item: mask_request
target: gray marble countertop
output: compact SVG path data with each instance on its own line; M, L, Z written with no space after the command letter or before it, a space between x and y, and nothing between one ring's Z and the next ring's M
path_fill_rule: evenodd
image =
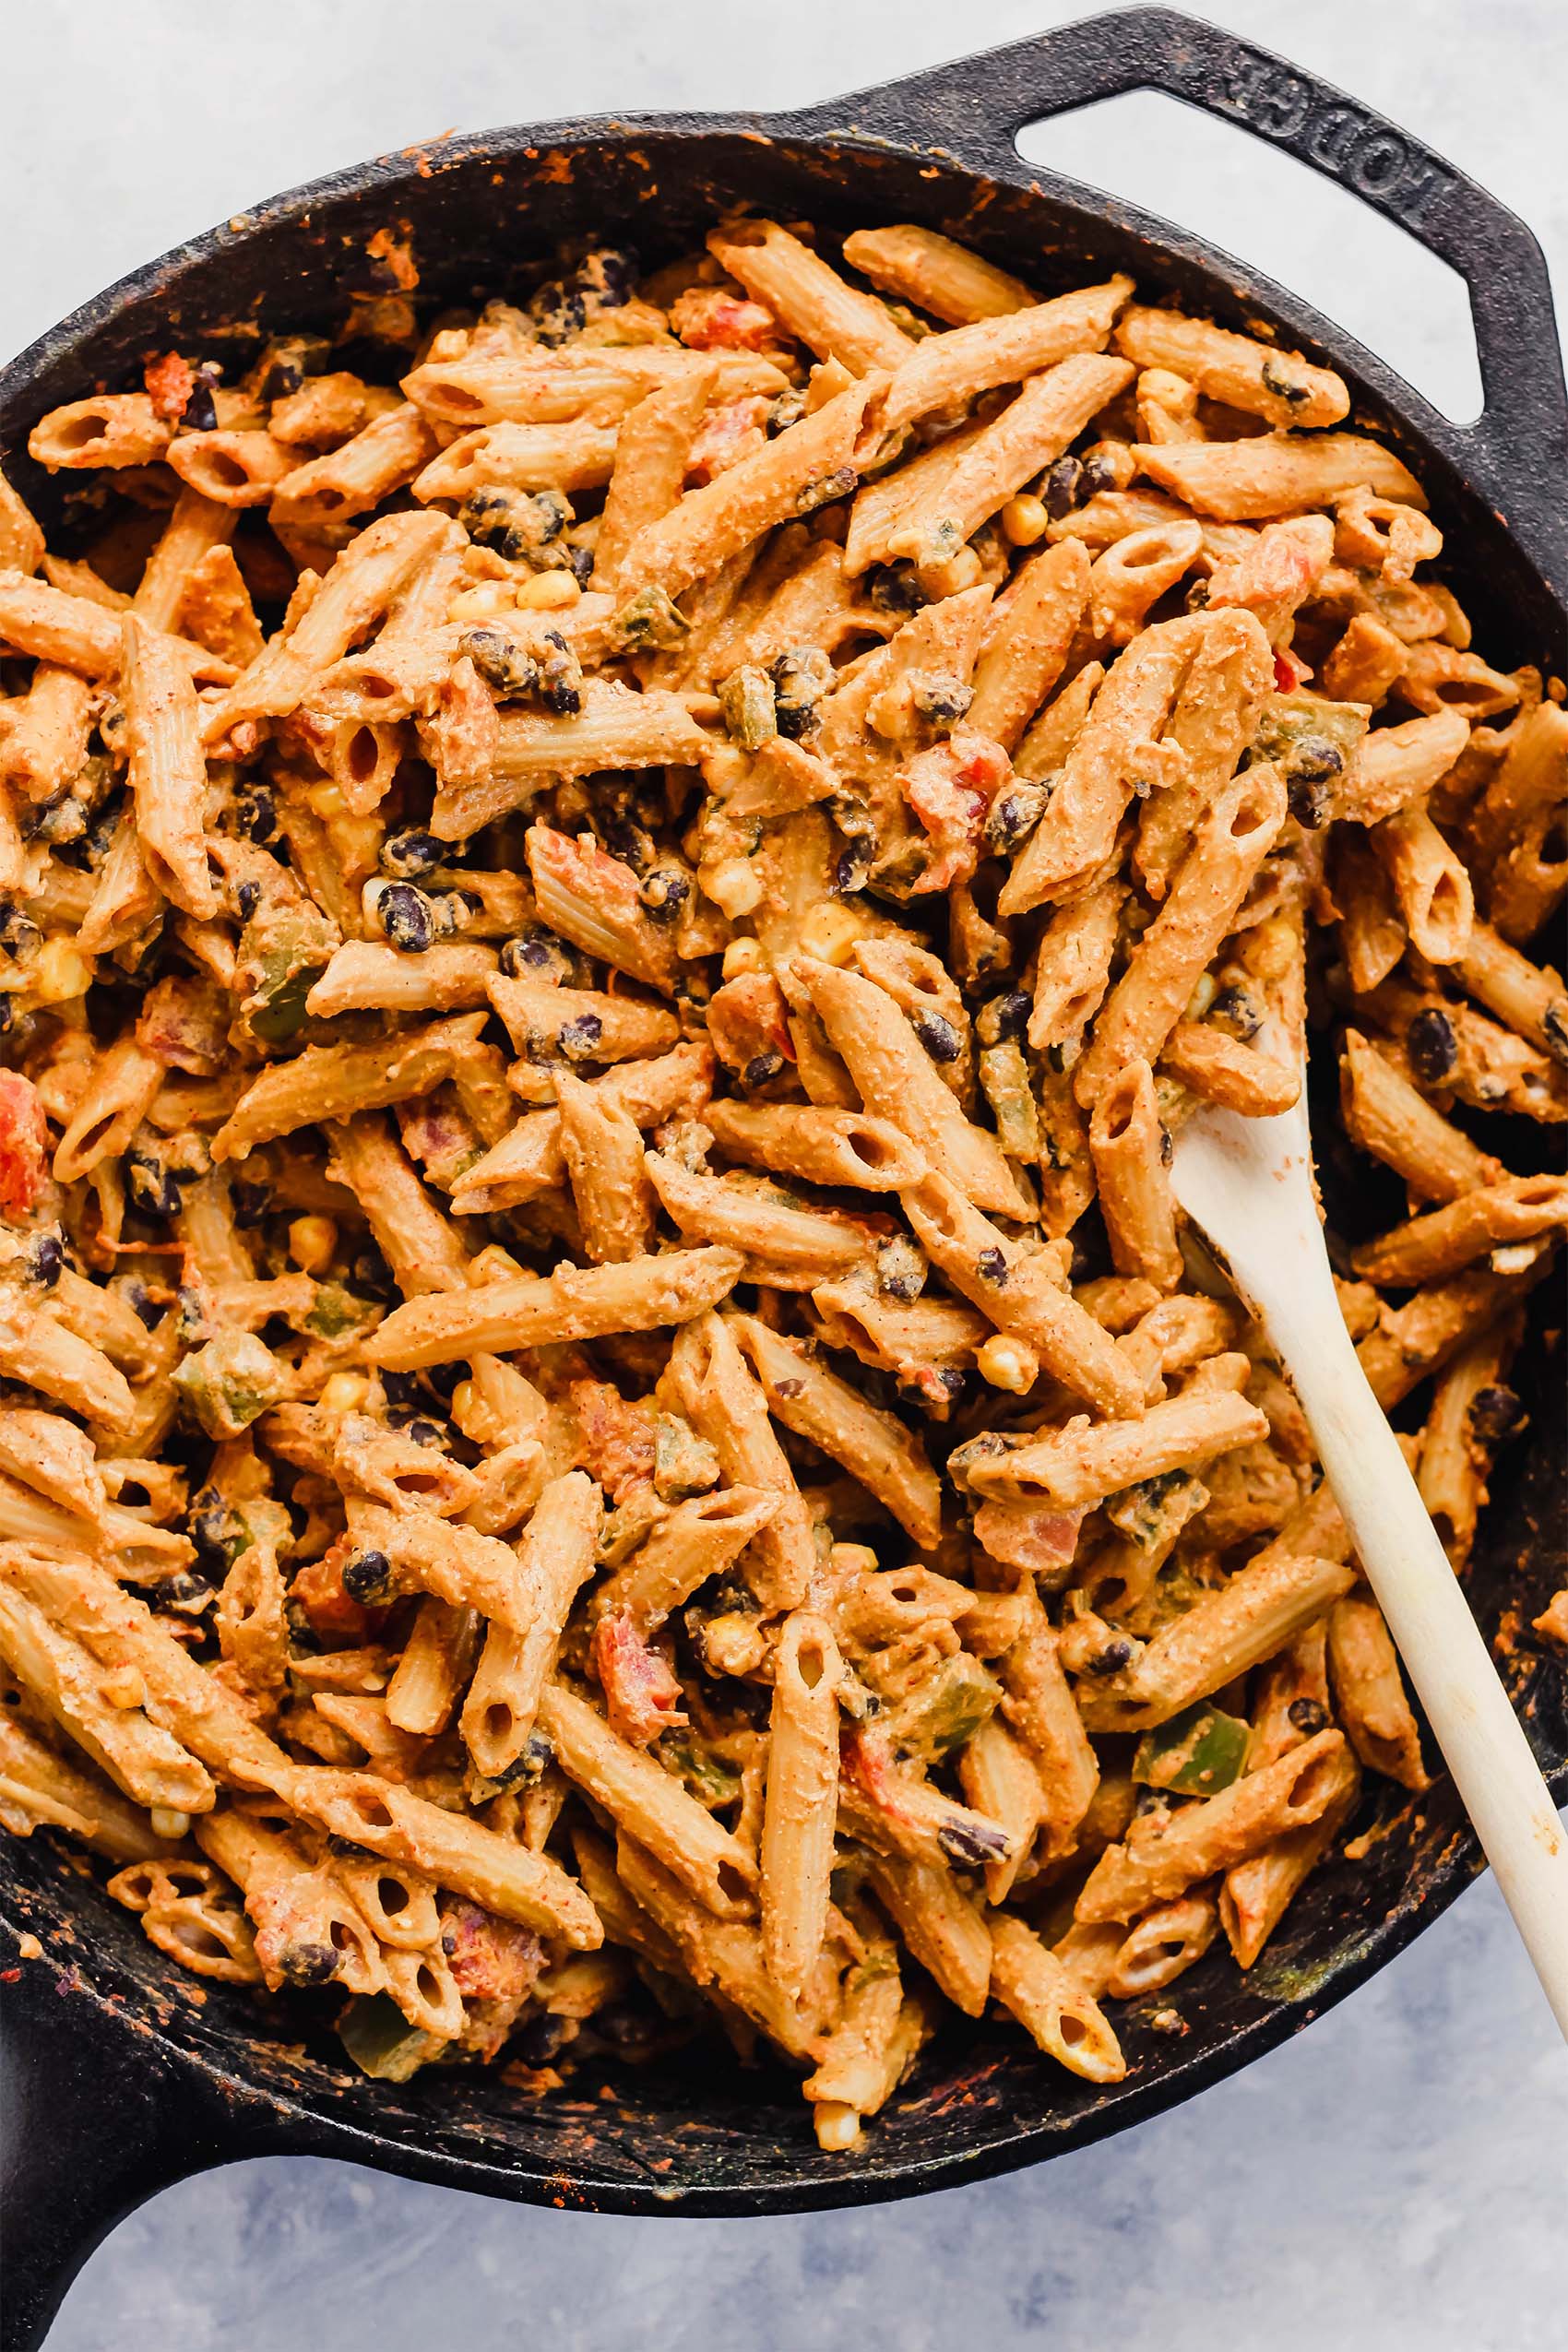
M664 2352L801 2352L832 2339L933 2352L959 2338L1004 2351L1048 2338L1058 2352L1102 2352L1111 2344L1185 2352L1267 2344L1270 2352L1557 2352L1568 2339L1568 2243L1563 2224L1568 2065L1491 1881L1479 1883L1389 1971L1245 2074L1134 2133L1021 2176L898 2206L751 2223L633 2221L529 2212L328 2163L276 2159L205 2176L165 2192L119 2228L85 2268L50 2336L50 2352L291 2352L307 2340L354 2352L549 2340L561 2352L659 2344ZM0 297L0 350L13 350L123 270L274 189L448 127L603 110L801 103L1087 13L1091 0L799 0L766 8L743 0L273 0L262 10L224 0L35 0L6 22L7 120L0 187L13 232ZM1028 152L1183 221L1266 268L1360 333L1456 417L1479 406L1463 290L1404 238L1286 159L1151 97L1027 136ZM1561 166L1568 19L1561 0L1233 1L1203 11L1328 75L1467 167L1531 221L1568 285L1568 179Z

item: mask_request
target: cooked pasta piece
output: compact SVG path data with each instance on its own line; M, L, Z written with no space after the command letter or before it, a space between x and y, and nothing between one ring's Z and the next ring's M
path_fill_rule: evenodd
M170 351L34 422L31 457L76 482L68 557L0 481L0 1826L76 1840L168 1960L333 2016L351 2061L379 2078L501 2060L539 2092L610 2049L659 2051L707 2017L746 2056L759 2034L794 2065L820 2148L855 2149L953 2008L1009 2011L1041 2053L1096 2086L1149 2066L1115 2004L1174 2031L1219 1946L1251 1968L1375 1776L1424 1791L1419 1724L1301 1412L1260 1331L1209 1277L1172 1204L1170 1134L1206 1105L1273 1117L1336 1054L1344 1139L1389 1172L1364 1184L1313 1111L1346 1325L1457 1570L1479 1547L1568 1210L1550 1149L1568 1123L1568 999L1545 932L1567 889L1568 724L1562 681L1472 640L1459 547L1326 366L1033 254L1019 279L993 219L983 256L918 223L837 231L739 214L647 277L628 252L580 244L528 294L433 318L395 241L382 257L414 364L391 386L315 336ZM1568 1641L1561 1594L1534 1631Z

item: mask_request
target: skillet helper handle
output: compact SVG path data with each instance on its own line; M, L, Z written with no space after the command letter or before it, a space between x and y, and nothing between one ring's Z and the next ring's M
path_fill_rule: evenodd
M1515 213L1467 175L1370 107L1265 48L1171 9L1136 6L1079 21L838 102L836 118L1017 178L1016 134L1030 123L1140 89L1161 91L1284 149L1395 221L1460 274L1468 290L1486 406L1473 425L1459 428L1428 411L1432 434L1504 518L1562 600L1568 590L1568 406L1547 264L1533 232Z
M81 2263L119 2219L158 2191L189 2174L240 2152L205 2087L159 2057L160 2042L104 2018L101 2003L58 1949L30 1960L9 1923L0 1924L0 2049L4 2079L0 2100L0 2352L36 2352Z

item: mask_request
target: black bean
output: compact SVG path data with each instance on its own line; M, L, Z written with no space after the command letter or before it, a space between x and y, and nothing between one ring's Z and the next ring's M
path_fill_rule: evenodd
M1101 493L1115 490L1116 469L1111 458L1102 454L1087 458L1084 462L1081 481L1075 505L1083 505L1091 497Z
M388 1425L422 1447L431 1448L445 1447L447 1442L447 1433L442 1426L420 1410L405 1406L389 1408L386 1417Z
M500 954L500 970L508 978L531 978L552 977L556 980L569 983L576 968L570 949L552 933L537 926L505 942Z
M542 2010L524 2023L511 2039L508 2054L526 2068L541 2068L547 2066L576 2037L579 2029L577 2020Z
M39 926L18 909L12 900L0 900L0 944L18 962L35 956L42 943L42 934Z
M389 836L382 844L379 858L383 873L399 879L411 880L420 879L446 861L452 852L451 846L439 840L430 833L415 828Z
M934 1012L922 1010L911 1016L911 1025L931 1057L941 1063L952 1063L959 1059L962 1049L958 1033L945 1016Z
M1521 1401L1517 1394L1505 1384L1490 1384L1477 1391L1471 1401L1468 1419L1471 1431L1479 1441L1490 1445L1496 1445L1521 1427L1523 1417Z
M1437 1086L1455 1070L1458 1057L1457 1038L1452 1022L1446 1014L1435 1005L1422 1008L1412 1018L1406 1032L1406 1043L1412 1068L1422 1083Z
M886 1295L907 1301L919 1297L923 1288L926 1272L925 1261L913 1243L907 1237L898 1237L880 1244L876 1250L875 1277L878 1289Z
M198 370L180 418L179 428L182 432L208 433L217 430L218 422L215 401L218 371L210 366L204 366Z
M362 1251L353 1261L350 1274L350 1284L355 1293L380 1304L394 1305L400 1302L402 1294L385 1258L377 1248L371 1246Z
M864 888L873 862L874 845L869 837L858 837L849 839L839 855L836 868L836 885L841 893L853 893Z
M815 729L821 697L832 687L835 674L829 659L818 648L808 647L788 649L775 659L768 670L775 687L775 717L779 734L795 741Z
M1024 992L1014 991L991 1000L980 1011L976 1021L976 1032L982 1045L992 1046L1008 1039L1022 1039L1026 1033L1032 1001Z
M449 1402L457 1386L471 1375L467 1361L458 1360L450 1363L428 1367L422 1375L428 1387L445 1401Z
M591 1058L596 1054L602 1039L603 1025L600 1017L591 1014L584 1014L565 1023L557 1033L555 1042L557 1049L570 1060L583 1060Z
M911 683L911 699L917 710L932 723L955 724L967 714L974 698L972 687L953 678L927 677Z
M1306 830L1318 830L1328 818L1332 802L1323 782L1298 775L1290 775L1287 781L1287 796L1289 814Z
M1261 371L1263 386L1276 396L1292 406L1301 406L1310 398L1310 387L1292 379L1284 374L1274 360L1265 358Z
M52 1233L39 1232L30 1237L24 1253L26 1271L30 1278L44 1289L51 1289L57 1283L65 1263L63 1247L59 1239Z
M16 1024L17 1016L12 997L9 993L0 993L0 1036L9 1035Z
M1051 520L1061 520L1081 502L1084 470L1081 461L1071 456L1064 456L1057 460L1047 471L1042 483L1043 503Z
M535 1730L530 1732L517 1758L494 1777L501 1787L507 1788L540 1779L553 1760L553 1747L544 1733Z
M992 1245L980 1251L976 1260L976 1274L980 1279L998 1289L1005 1287L1009 1279L1009 1271L1004 1253L999 1247Z
M873 608L889 615L908 615L921 609L930 600L920 586L912 564L901 562L890 565L873 567L866 575L867 594Z
M1043 781L1036 783L1016 782L999 793L992 802L983 831L986 847L998 855L1007 855L1015 851L1036 827L1050 798L1051 785Z
M340 1964L339 1955L330 1944L300 1942L288 1943L281 1949L279 1958L279 1972L286 1982L299 1989L313 1989L328 1983L337 1976Z
M583 672L577 657L559 632L552 631L545 634L544 644L550 648L539 664L539 692L545 707L554 715L570 716L579 714L582 705Z
M42 839L56 849L70 849L66 862L80 866L88 861L82 850L75 847L88 827L86 812L67 783L43 802L24 803L20 814L20 828L26 840Z
M236 1225L244 1229L253 1229L260 1224L271 1209L271 1196L265 1183L239 1178L231 1180L230 1192Z
M783 1066L783 1055L777 1051L769 1049L753 1058L745 1066L741 1077L741 1085L748 1091L756 1089L778 1075Z
M639 884L638 896L645 908L655 920L668 922L675 921L690 895L690 882L678 868L654 868Z
M571 542L565 546L565 568L569 570L580 588L587 589L590 584L596 562L595 551L591 546L578 542Z
M1561 1064L1568 1064L1568 1006L1553 1002L1541 1016L1547 1051Z
M801 422L806 412L804 394L797 390L790 390L778 396L768 404L764 420L764 431L770 438Z
M1297 740L1288 754L1289 775L1310 783L1326 782L1342 775L1344 770L1344 758L1339 749L1325 738L1304 736Z
M1111 1642L1088 1662L1088 1673L1098 1677L1105 1677L1120 1672L1131 1660L1134 1654L1132 1643L1123 1637Z
M1287 1710L1289 1718L1295 1728L1311 1738L1327 1727L1328 1717L1326 1708L1315 1699L1304 1697L1290 1702Z
M236 896L237 907L242 921L248 921L255 910L260 899L260 885L252 879L240 883Z
M148 1149L132 1145L125 1153L125 1161L128 1190L133 1205L147 1215L164 1220L179 1215L182 1206L180 1176Z
M267 843L276 836L278 826L278 812L275 795L268 786L252 782L235 800L234 817L240 831L248 838L258 845Z
M139 1282L133 1279L126 1282L125 1295L130 1305L145 1327L150 1330L161 1320L162 1309Z
M233 1555L232 1519L227 1503L217 1487L208 1486L200 1490L190 1505L185 1523L187 1535L195 1547L199 1562L216 1577L225 1574Z
M375 919L390 944L403 954L423 954L430 949L435 935L436 924L431 901L411 884L392 881L377 893L374 909Z
M795 514L802 517L853 493L858 485L859 478L853 467L842 466L805 484L796 496Z
M1009 1840L1006 1831L978 1821L951 1820L941 1823L937 1833L937 1843L947 1859L958 1864L978 1867L989 1861L1003 1859L1008 1851Z
M342 1567L341 1579L344 1589L353 1599L362 1604L374 1604L385 1597L389 1590L391 1576L390 1564L386 1554L372 1549L353 1556Z
M482 680L502 696L517 696L532 693L540 685L540 666L525 649L499 630L477 626L465 632L459 641L459 649L472 660Z
M1221 1026L1242 1041L1249 1041L1258 1034L1264 1021L1262 1009L1247 989L1239 984L1230 984L1218 991L1210 1007L1210 1017L1216 1026Z

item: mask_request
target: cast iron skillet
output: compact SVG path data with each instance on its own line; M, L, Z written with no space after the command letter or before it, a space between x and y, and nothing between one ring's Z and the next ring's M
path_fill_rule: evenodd
M31 421L53 403L126 382L151 350L197 348L224 321L336 328L350 291L386 290L365 245L377 228L408 224L425 292L445 304L501 291L567 236L623 237L657 260L733 200L835 224L920 220L953 232L1048 291L1121 268L1227 321L1261 317L1349 379L1359 412L1405 453L1431 491L1483 650L1562 670L1568 417L1544 261L1527 229L1479 187L1361 105L1231 36L1167 11L1137 7L791 115L600 120L473 135L362 165L260 207L135 274L53 330L0 377L0 454L46 517L59 497L18 454ZM1477 1872L1478 1849L1445 1783L1418 1807L1384 1805L1393 1825L1360 1868L1336 1863L1313 1877L1278 1941L1244 1980L1215 1955L1183 1980L1179 2037L1154 2026L1155 1999L1127 2012L1128 2080L1099 2091L1041 2063L1016 2032L983 2024L947 2032L854 2159L821 2156L792 2085L697 2051L654 2072L590 2069L564 2097L532 2103L489 2072L439 2072L400 2089L359 2078L309 2020L166 1967L130 1918L42 1833L0 1857L0 1968L7 1969L5 2352L34 2346L79 2261L118 2216L178 2177L239 2156L286 2151L336 2156L525 2202L639 2213L758 2214L896 2197L1009 2169L1121 2129L1202 2089L1268 2049L1395 1955ZM1174 228L1023 163L1013 137L1029 121L1137 88L1156 88L1253 130L1349 186L1459 269L1470 287L1487 406L1477 424L1455 428L1322 317ZM1533 1430L1501 1477L1471 1583L1488 1628L1524 1629L1562 1582L1561 1380L1536 1339L1523 1360ZM1568 1715L1562 1675L1525 1633L1503 1645L1516 1702L1559 1794L1568 1791ZM44 1957L20 1961L18 1937L40 1936Z

